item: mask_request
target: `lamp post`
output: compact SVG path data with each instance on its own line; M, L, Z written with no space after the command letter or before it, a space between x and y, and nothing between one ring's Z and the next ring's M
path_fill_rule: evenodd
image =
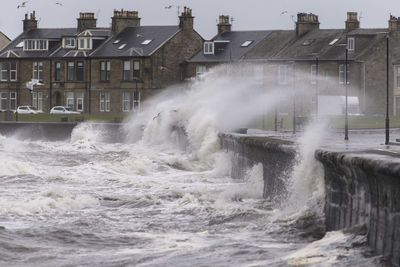
M319 68L318 70L319 66L319 59L317 55L315 60L316 66L316 74L315 78L316 86L316 119L318 116L318 93L319 95L318 88L318 74Z
M295 88L296 84L296 78L295 73L296 75L295 68L295 62L293 62L293 134L296 134L296 92Z
M386 109L385 128L385 144L388 145L389 143L389 34L387 34L386 37Z
M345 69L344 67L345 75L345 135L344 140L346 140L346 142L349 138L348 137L348 75L347 71L348 65L348 47L346 47L345 52Z

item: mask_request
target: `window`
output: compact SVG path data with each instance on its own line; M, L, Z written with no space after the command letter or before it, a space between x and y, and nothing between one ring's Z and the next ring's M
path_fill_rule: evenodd
M120 50L121 50L126 47L127 44L123 44L117 48L119 49Z
M79 81L83 81L84 79L84 65L83 61L78 61L77 63L76 76L76 80Z
M153 40L149 39L144 41L140 44L145 45L147 45Z
M8 79L8 62L1 62L1 81L7 81Z
M140 93L139 91L135 91L134 93L133 110L137 112L140 111Z
M54 77L55 75L55 81L60 81L61 79L61 62L55 62L55 72Z
M39 110L43 110L43 103L42 92L33 92L32 95L32 105Z
M130 92L124 92L123 95L123 112L129 112L130 110Z
M340 64L339 67L339 84L343 85L344 83L345 85L345 78L346 80L345 73L345 64ZM350 67L348 63L347 66L347 84L350 84Z
M400 88L400 66L397 66L397 88Z
M40 39L31 40L27 39L29 40L24 40L24 49L25 51L34 50L43 50L41 51L47 50L48 46L48 40Z
M10 81L16 81L17 79L17 62L14 61L10 63Z
M69 108L74 109L74 93L72 92L67 92L66 95L66 106L71 107Z
M254 41L245 41L245 42L241 44L241 47L247 47Z
M33 61L33 79L36 79L42 82L43 78L43 62L39 62L35 61L34 63Z
M17 99L17 96L16 92L10 92L10 110L16 110L17 101L16 97Z
M204 45L204 54L214 54L214 43L212 42L205 42Z
M110 61L100 61L100 80L103 81L110 81L110 68L111 66Z
M202 75L206 72L206 66L204 65L197 65L196 68L196 76L198 76L198 77Z
M78 41L78 49L84 50L88 50L92 49L92 42L91 38L79 38Z
M118 39L114 41L113 44L116 44L120 43L120 40Z
M110 112L110 93L108 92L100 92L100 112Z
M130 80L130 71L131 65L130 61L124 61L123 64L123 80L128 81L126 80Z
M287 78L288 66L286 65L280 65L278 71L278 79L279 77L278 83L284 85L282 84L286 84L288 83Z
M78 92L76 95L76 109L77 111L81 111L82 113L83 109L83 104L84 96L83 92Z
M348 37L347 43L347 47L349 52L352 51L356 50L355 49L355 38L353 37L349 38Z
M310 75L311 84L316 84L317 82L317 65L313 64L315 65L311 65L311 77Z
M64 47L67 48L75 48L76 46L75 42L75 38L64 38Z
M133 77L135 80L139 80L140 78L140 61L133 61Z
M68 62L67 65L67 80L69 81L73 81L74 79L74 64L75 66L74 62Z
M331 46L335 44L339 39L340 38L336 38L332 40L329 44Z
M3 110L7 110L8 106L7 108L7 94L9 93L5 92L0 92L0 110L5 111Z
M258 83L262 83L264 78L264 67L261 65L254 65L253 69L254 81Z
M395 97L396 110L396 114L394 115L399 116L400 116L400 97Z

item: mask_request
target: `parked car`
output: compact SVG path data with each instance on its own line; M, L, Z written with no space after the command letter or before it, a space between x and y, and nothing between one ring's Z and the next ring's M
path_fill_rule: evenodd
M43 112L39 110L35 107L31 106L19 106L16 111L17 113L22 114L34 114L43 113Z
M59 106L55 106L50 110L50 114L80 114L80 112L74 111L73 111L71 107Z

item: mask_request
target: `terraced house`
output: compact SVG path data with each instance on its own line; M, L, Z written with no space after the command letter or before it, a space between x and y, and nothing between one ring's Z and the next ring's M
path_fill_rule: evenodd
M0 63L1 71L0 92L5 92L0 110L13 110L20 105L33 105L44 111L48 111L52 106L59 105L69 106L78 111L93 113L107 112L117 113L140 109L140 102L157 92L157 90L181 81L184 77L185 61L201 50L203 39L193 28L194 19L191 8L185 8L179 17L180 25L166 26L141 26L138 11L115 10L112 19L112 26L108 28L97 27L97 21L93 13L80 13L76 27L71 28L51 29L39 28L35 13L26 14L23 23L23 32L0 52ZM26 83L34 79L39 81L32 92L26 88Z

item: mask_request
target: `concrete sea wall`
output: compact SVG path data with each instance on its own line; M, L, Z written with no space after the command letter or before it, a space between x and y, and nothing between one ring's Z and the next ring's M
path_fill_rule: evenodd
M376 151L367 151L355 153L346 153L317 150L314 156L324 165L325 193L325 222L327 231L339 230L359 225L365 225L367 229L367 237L369 246L374 249L377 254L385 255L395 266L400 266L400 159L394 159L392 154ZM272 138L262 137L256 137L234 134L220 134L222 148L234 153L232 173L233 177L243 177L245 169L259 163L263 163L264 177L264 198L275 199L279 196L285 196L285 182L292 169L296 159L296 148L293 143Z
M19 139L42 140L57 141L64 140L68 140L71 138L71 134L74 128L79 125L79 123L65 122L0 122L0 134L6 136L14 136ZM103 135L103 140L107 142L121 142L124 138L122 123L86 123L96 130L102 131Z
M246 170L259 163L263 164L264 191L263 193L264 197L270 200L278 200L280 198L285 196L285 182L288 177L294 164L296 154L294 146L292 142L283 140L265 137L251 137L244 135L220 134L220 137L222 148L233 153L232 176L234 178L244 177Z
M395 155L386 154L381 152L378 155L376 151L352 153L328 152L330 151L317 150L315 154L317 159L324 165L326 194L325 213L327 230L337 230L351 227L360 224L365 224L367 227L367 238L369 246L374 249L376 253L384 255L396 266L400 266L400 164Z

